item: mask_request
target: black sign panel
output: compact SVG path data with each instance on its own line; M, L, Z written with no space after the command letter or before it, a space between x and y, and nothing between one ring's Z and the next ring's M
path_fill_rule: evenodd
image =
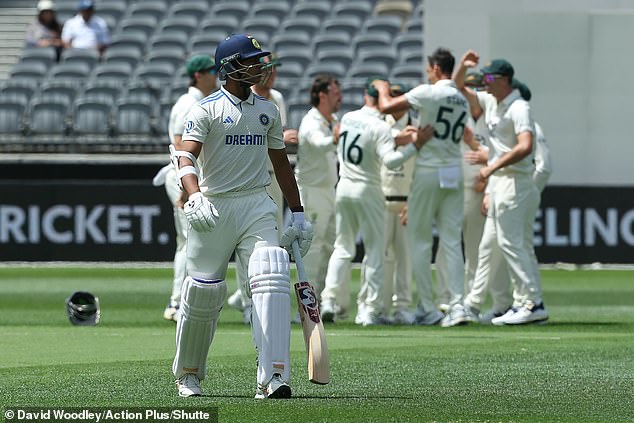
M162 187L153 187L149 180L107 180L103 182L52 181L31 180L0 184L0 261L168 261L174 259L175 237L172 208Z

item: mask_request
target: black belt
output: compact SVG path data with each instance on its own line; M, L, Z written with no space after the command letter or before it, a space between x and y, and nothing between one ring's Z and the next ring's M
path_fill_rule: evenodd
M406 196L385 196L385 200L387 201L398 202L406 202L408 197Z

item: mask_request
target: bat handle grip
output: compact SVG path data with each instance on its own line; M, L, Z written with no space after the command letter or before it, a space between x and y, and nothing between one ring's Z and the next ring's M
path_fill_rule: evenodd
M307 281L304 267L301 255L299 244L297 240L294 240L291 245L292 245L293 254L296 264L298 276L299 281Z

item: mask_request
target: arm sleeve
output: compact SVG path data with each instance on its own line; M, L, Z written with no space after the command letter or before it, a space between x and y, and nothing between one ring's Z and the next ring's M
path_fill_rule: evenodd
M314 125L312 122L309 127L304 129L300 137L304 138L305 142L306 142L319 149L328 150L334 148L333 137L332 133L326 128L319 125Z
M431 93L431 85L423 84L416 87L404 94L406 98L409 103L413 108L418 109L424 108L426 99Z
M416 147L412 144L410 144L401 149L395 150L395 146L394 139L391 134L391 131L388 125L382 125L376 129L380 132L377 135L377 153L387 168L394 169L400 166L417 152Z
M205 140L211 129L211 118L202 106L198 105L192 107L187 116L184 127L182 139L185 140L191 140L203 143Z
M533 174L533 180L540 192L543 190L547 183L553 170L551 157L548 145L541 129L536 123L535 125L536 134L535 153L535 170Z
M511 118L513 122L516 135L525 132L530 132L535 135L535 131L530 111L530 107L528 103L522 100L518 100L514 103L519 103L513 109L511 114Z

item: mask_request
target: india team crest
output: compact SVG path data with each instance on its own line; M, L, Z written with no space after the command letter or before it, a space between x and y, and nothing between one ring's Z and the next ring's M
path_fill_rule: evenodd
M251 39L253 46L257 49L261 49L261 47L258 41L254 38Z
M267 114L262 113L259 117L259 120L262 125L266 126L269 124L270 120L270 119Z

